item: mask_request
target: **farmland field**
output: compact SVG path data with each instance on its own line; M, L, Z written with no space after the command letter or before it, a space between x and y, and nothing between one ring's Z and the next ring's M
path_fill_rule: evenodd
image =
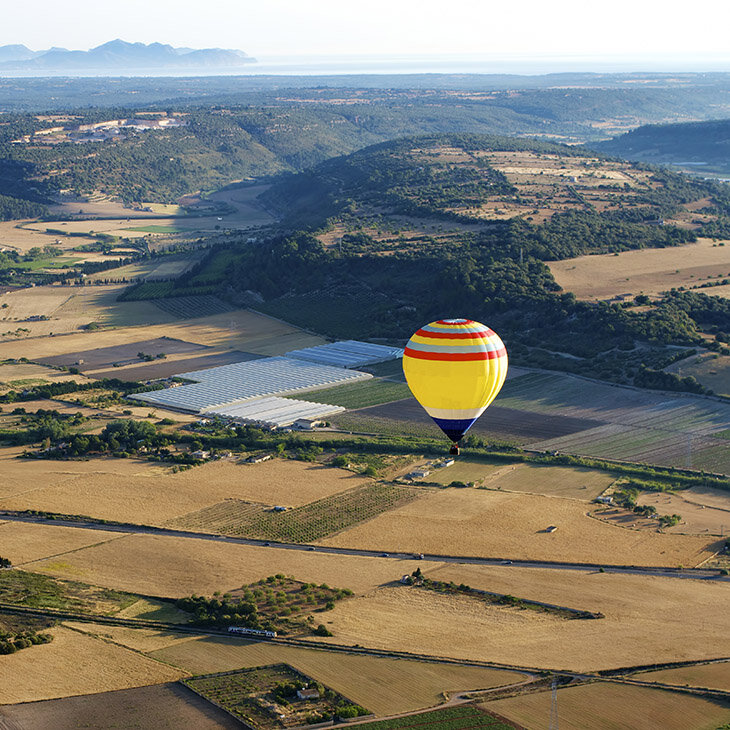
M42 524L29 526L24 523L5 521L0 520L0 539L2 546L2 555L8 558L16 566L22 566L28 563L75 551L88 546L97 545L116 538L107 532L66 527L51 526ZM72 570L66 577L75 577Z
M33 544L35 552L47 557L27 565L28 570L63 578L68 578L145 595L179 597L195 593L209 595L216 591L229 591L279 572L296 576L299 580L340 586L360 593L400 577L405 569L409 572L419 565L425 570L430 562L408 560L396 563L376 557L330 555L302 550L283 550L272 547L255 547L186 538L173 538L148 535L125 535L111 538L106 534L86 548L82 545L55 556L46 549ZM34 536L45 534L34 525L19 525L23 530L24 539L32 544Z
M4 706L0 707L0 725L27 730L41 730L52 727L56 730L74 730L78 728L107 728L112 726L118 730L130 730L142 728L154 728L158 730L179 730L183 728L194 728L198 730L236 730L240 728L240 724L224 712L215 707L177 682L158 685L90 694L74 697Z
M495 606L465 596L435 593L402 586L385 586L336 605L326 618L337 643L412 651L414 646L423 653L467 659L485 660L553 669L570 667L573 671L590 671L665 661L708 659L730 655L730 640L725 629L728 585L703 581L667 580L662 578L604 573L522 568L507 566L488 567L447 564L421 568L427 577L509 595L605 614L603 619L568 620L527 609ZM459 631L444 631L444 626L459 625Z
M484 481L485 486L492 489L523 492L590 501L600 494L614 481L614 477L607 473L576 467L543 466L534 464L520 464L501 471Z
M236 350L217 352L196 357L189 357L185 355L175 356L140 364L105 370L96 370L90 373L91 378L116 378L129 381L142 381L166 378L185 372L221 366L233 363L258 359L263 356Z
M704 534L722 536L726 534L730 528L730 491L726 493L725 506L709 506L693 502L691 493L685 496L684 490L674 494L650 492L640 494L637 503L641 505L649 505L654 506L660 515L670 514L679 514L682 518L680 523L672 527L665 528L668 532L688 534Z
M602 300L620 297L629 298L639 294L657 295L672 288L685 287L689 289L707 281L721 280L730 277L730 258L727 242L724 247L709 239L701 239L697 242L671 248L625 251L616 256L612 254L586 255L571 259L550 262L549 266L556 280L565 291L573 292L579 299ZM702 293L722 296L721 287L701 288Z
M724 690L730 690L730 662L716 663L682 667L649 672L644 672L634 675L635 679L642 681L663 683Z
M85 381L85 378L57 370L32 363L13 363L0 365L0 388L7 387L14 388L19 385L36 384L73 380L78 382Z
M417 490L399 486L371 483L282 512L275 512L263 505L236 501L229 501L174 520L170 526L247 537L299 543L312 542L357 524L416 499L420 494Z
M323 344L324 339L263 315L247 310L235 310L210 316L181 320L161 310L153 302L116 302L115 298L122 286L99 286L86 289L84 295L102 298L118 313L117 329L70 333L62 337L40 337L19 341L0 342L0 359L24 357L33 360L99 347L113 346L164 337L225 349L236 349L263 355L278 355L293 349ZM79 324L99 319L92 312L79 319ZM29 327L43 325L45 334L53 321L28 323ZM154 310L157 323L146 324L146 313ZM144 327L132 326L144 323Z
M681 467L690 466L720 473L730 471L730 451L718 436L730 420L730 404L688 395L664 394L585 380L569 375L531 373L507 382L498 398L500 405L530 413L558 413L578 419L594 419L600 423L562 436L555 434L533 442L530 447L542 450L556 450L584 455Z
M58 341L57 335L67 333L77 333L80 328L92 322L106 326L159 325L174 320L172 316L162 311L150 302L117 302L117 297L125 286L121 285L104 285L91 287L50 286L21 289L8 292L0 297L0 303L7 303L8 307L2 310L6 320L3 324L4 335L0 334L0 340L21 340L31 336L45 338L35 343L47 346ZM36 321L23 321L32 316L44 316L49 319ZM16 335L12 334L18 327L29 331ZM14 345L24 350L26 343ZM91 341L89 335L85 333L87 343ZM6 357L19 357L10 353ZM53 333L54 339L47 339ZM20 356L26 354L20 350ZM93 333L92 338L99 334Z
M183 256L170 255L159 258L132 264L90 275L87 277L88 281L95 282L112 279L117 281L150 280L159 280L176 278L188 270L199 261L200 255L189 255ZM153 231L157 232L178 232L176 231ZM142 227L135 230L144 230Z
M356 409L399 400L410 396L410 390L406 384L376 379L317 391L316 396L317 401L335 405L339 405L349 409ZM296 396L302 400L315 400L315 395L305 395Z
M676 373L682 377L693 376L703 385L718 394L730 397L730 356L707 352L681 361L666 368L667 371ZM730 299L730 291L725 295Z
M605 563L624 565L696 565L709 557L718 549L714 538L658 534L612 526L587 516L588 505L578 500L501 491L453 488L425 490L419 499L381 514L369 521L322 540L324 545L380 550L484 556L518 559L531 559ZM550 524L558 527L553 533L545 531Z
M234 307L215 296L209 295L200 295L202 296L174 297L154 301L156 306L166 312L182 319L193 317L207 317L232 311Z
M492 716L485 710L481 710L472 706L460 706L462 707L446 708L417 715L410 715L405 717L368 723L364 726L369 730L398 730L402 728L411 728L415 726L423 729L434 728L446 730L464 730L472 728L490 728L494 730L511 730L514 726Z
M560 727L570 730L585 730L586 719L590 717L590 728L597 730L611 730L622 727L638 730L688 730L713 730L730 721L730 703L659 690L604 682L599 682L583 686L565 688L558 691L558 708ZM546 719L550 717L551 692L542 692L485 703L484 707L523 725L530 730L545 727Z
M111 366L115 364L124 365L141 362L138 356L140 352L152 356L198 352L206 350L205 346L165 337L154 338L121 345L96 348L68 353L39 359L40 363L54 367L75 365L82 371L95 370Z
M601 422L556 414L528 413L499 405L492 405L480 420L470 429L469 434L489 438L505 439L522 444L557 435L570 434L597 426ZM404 433L443 438L443 434L414 398L410 398L359 410L336 417L332 420L339 428L367 432Z
M184 672L131 651L64 627L56 627L50 630L54 638L51 643L31 647L21 652L4 657L0 665L0 704L9 704L128 688L177 680Z
M129 459L99 458L87 461L19 460L10 458L0 461L6 478L0 486L0 509L41 509L66 514L83 514L98 518L146 524L159 524L229 499L259 502L270 505L300 506L342 492L367 485L370 481L344 470L310 465L303 462L277 460L253 465L236 464L230 461L213 461L189 470L173 473L171 469L158 463Z
M408 660L384 658L275 645L225 637L207 637L179 643L171 647L152 652L150 656L179 667L186 672L200 674L284 662L379 715L411 711L439 704L443 701L442 693L473 689L482 689L521 681L526 675L519 673L484 668L443 665Z

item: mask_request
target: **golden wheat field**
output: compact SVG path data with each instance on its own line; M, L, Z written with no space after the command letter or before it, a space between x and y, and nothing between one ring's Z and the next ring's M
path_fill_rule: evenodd
M18 510L33 509L68 514L82 514L103 519L156 525L228 499L247 500L273 505L296 506L367 483L368 479L356 476L345 470L277 459L259 464L239 464L225 460L215 461L176 474L167 466L130 459L95 459L88 461L45 461L0 459L4 477L0 490L0 508Z
M0 704L8 704L99 692L173 681L188 673L144 656L136 652L64 627L55 627L49 630L54 640L48 644L34 646L4 657L0 665Z
M321 541L322 545L445 554L635 565L697 565L713 553L711 546L716 540L690 536L668 535L613 526L587 516L588 505L576 500L487 490L457 488L425 491L423 496L408 504L381 514L372 520ZM550 525L559 528L553 532L545 532Z
M636 674L633 678L642 681L663 683L724 690L730 692L730 662L717 663L676 668Z
M209 637L176 644L167 648L151 652L151 656L179 667L185 671L195 674L229 670L242 667L284 662L328 686L379 715L385 715L410 711L438 704L443 701L442 693L471 689L486 688L518 682L527 676L521 673L479 668L442 665L408 660L373 657L266 644L225 637Z
M57 559L40 560L27 566L29 570L63 578L70 577L98 585L147 595L177 597L194 593L210 595L217 590L224 592L280 572L308 582L325 583L335 587L349 588L356 592L364 592L384 583L399 579L406 572L411 572L419 564L424 570L430 562L407 560L399 561L377 558L320 554L303 550L285 550L272 547L256 547L190 538L175 538L146 535L124 535L109 543L63 555ZM34 525L25 525L31 535Z
M713 730L730 721L730 704L676 693L609 682L601 682L577 687L568 687L558 691L557 699L559 726L567 730L615 730L620 727L638 730ZM551 692L542 692L485 703L482 706L524 726L529 730L548 727L551 707Z
M124 626L117 626L84 622L64 621L63 625L106 641L115 643L141 653L148 653L197 639L204 639L206 636L187 633L141 628L131 628Z
M725 627L725 602L728 596L727 590L717 590L713 596L681 588L675 592L663 585L643 582L616 599L607 592L599 603L606 619L567 619L533 610L487 604L473 597L439 593L411 587L389 586L338 604L327 617L327 625L338 643L421 652L439 656L490 661L559 670L590 671L655 662L710 658L729 655L730 644ZM567 586L556 602L569 607L584 608L588 601ZM541 594L524 579L511 584L511 595L534 599ZM700 613L708 618L693 623ZM613 589L626 586L613 582ZM489 590L497 587L488 582Z
M38 524L29 524L21 522L4 521L0 517L0 544L3 557L10 559L13 565L20 567L27 563L73 552L82 548L115 539L118 535L100 530L93 530Z
M730 241L721 246L709 239L699 239L696 243L670 248L627 251L619 254L586 255L571 259L549 262L549 267L558 284L566 291L573 292L579 299L600 300L641 294L657 295L664 291L682 286L690 288L708 280L724 279L730 275ZM721 296L720 287L712 287L700 290L707 294Z
M730 642L726 629L726 602L730 596L730 586L726 583L698 580L686 580L622 574L508 567L488 567L450 564L428 569L429 578L466 584L476 588L604 614L605 618L593 620L569 620L554 624L548 636L495 635L501 661L515 661L530 665L570 668L580 670L644 664L650 661L698 660L730 655ZM334 610L335 627L338 613L347 606L343 604ZM492 647L486 655L497 660Z

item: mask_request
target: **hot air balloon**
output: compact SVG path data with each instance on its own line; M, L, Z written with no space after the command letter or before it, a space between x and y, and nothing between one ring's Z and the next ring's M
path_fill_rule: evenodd
M504 383L508 365L507 353L502 340L489 327L470 319L446 319L429 323L413 334L404 351L403 368L409 387L414 396L452 442L451 454L459 454L459 441L494 399Z

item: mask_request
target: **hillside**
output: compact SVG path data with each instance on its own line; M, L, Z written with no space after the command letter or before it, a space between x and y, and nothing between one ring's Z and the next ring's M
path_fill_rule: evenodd
M607 141L591 144L592 148L628 159L656 163L671 164L683 167L691 167L699 173L706 167L712 170L730 170L730 119L679 124L649 125L640 127L628 133Z
M308 328L336 337L385 338L397 341L426 321L464 312L495 327L504 338L514 361L651 387L703 390L695 381L658 371L686 353L675 349L705 344L704 331L717 333L717 349L730 328L730 312L726 301L691 292L674 292L648 306L582 302L559 288L544 262L590 252L616 252L633 248L676 246L695 240L696 232L684 223L692 202L707 198L714 203L706 225L716 225L729 208L718 188L669 173L655 173L628 163L587 156L581 151L548 143L492 137L450 136L411 139L377 145L288 178L271 187L263 199L283 212L286 229L263 246L246 245L235 233L219 237L205 260L163 289L141 285L126 292L127 299L226 291L230 298ZM658 226L659 214L669 219Z

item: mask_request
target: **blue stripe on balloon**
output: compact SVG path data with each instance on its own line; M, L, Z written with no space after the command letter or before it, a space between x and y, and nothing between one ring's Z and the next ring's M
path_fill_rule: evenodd
M433 418L434 421L441 429L452 441L457 442L461 439L477 419L447 419Z

